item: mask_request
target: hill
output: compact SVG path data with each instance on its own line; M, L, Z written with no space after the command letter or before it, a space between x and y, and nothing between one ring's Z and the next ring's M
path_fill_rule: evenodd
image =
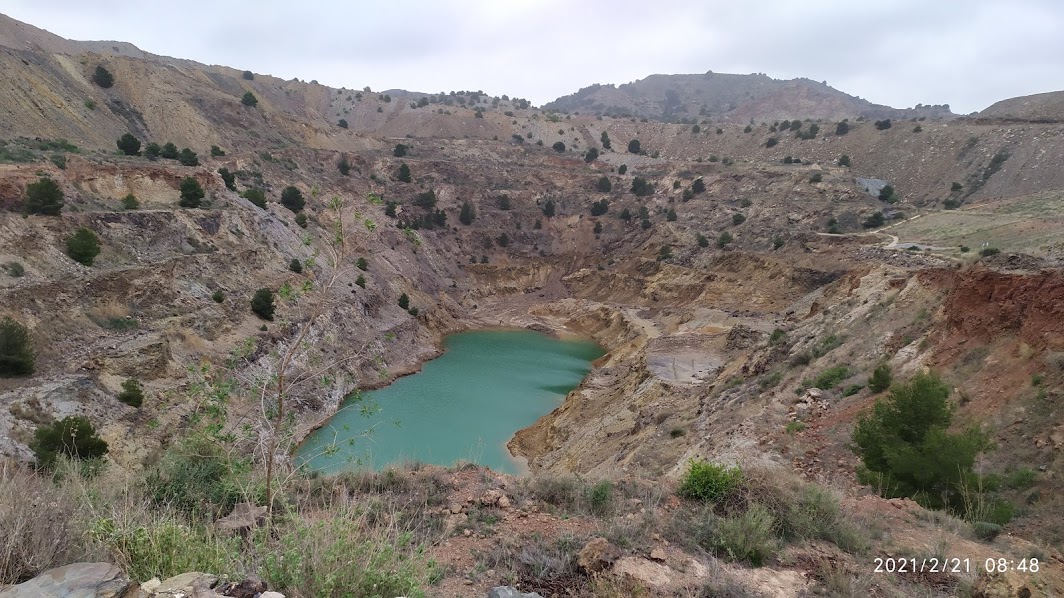
M954 117L948 106L923 106L902 110L875 104L808 79L776 80L762 74L724 74L711 72L703 74L652 75L634 82L620 85L593 85L544 105L544 109L571 113L580 111L585 114L648 118L670 122L698 122L704 120L719 123L745 124L749 122L767 122L797 118L833 120L864 118L868 119L949 118Z
M977 118L1040 123L1058 123L1064 121L1064 91L1057 91L1013 98L999 101L977 114Z

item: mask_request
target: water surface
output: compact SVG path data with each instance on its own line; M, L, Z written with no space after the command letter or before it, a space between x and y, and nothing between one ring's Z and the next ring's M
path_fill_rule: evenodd
M422 371L399 379L385 388L363 393L362 401L350 401L334 418L307 438L297 453L313 468L327 472L368 467L373 468L413 460L449 466L459 460L475 462L503 472L518 473L518 466L504 446L516 431L528 426L560 404L567 393L578 385L591 369L591 361L604 353L600 347L587 340L561 340L526 330L481 330L449 335L444 341L445 354L424 364ZM377 412L367 416L361 403L375 405Z

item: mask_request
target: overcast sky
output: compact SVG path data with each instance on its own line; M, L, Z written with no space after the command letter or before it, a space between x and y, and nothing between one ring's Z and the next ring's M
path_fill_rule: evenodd
M897 107L948 103L955 113L978 111L1003 98L1064 89L1064 3L1059 0L727 0L410 0L385 2L309 0L210 1L78 0L4 0L0 9L9 16L72 39L128 41L149 52L341 87L435 92L467 89L526 98L539 105L593 83L624 83L656 73L764 73L779 79L807 77L868 100Z

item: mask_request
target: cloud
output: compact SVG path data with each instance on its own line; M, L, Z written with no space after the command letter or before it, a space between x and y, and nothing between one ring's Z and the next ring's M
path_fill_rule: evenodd
M1000 99L1051 90L1064 76L1064 35L1064 6L1053 0L895 1L872 3L847 0L730 2L687 0L566 2L562 0L412 0L400 3L265 0L254 4L197 0L149 5L130 1L7 0L5 14L71 39L110 39L131 42L149 52L351 88L400 88L429 93L455 89L473 89L528 98L538 105L593 83L623 83L657 73L706 72L762 72L777 78L809 77L878 103L896 106L948 103L958 112L976 111Z

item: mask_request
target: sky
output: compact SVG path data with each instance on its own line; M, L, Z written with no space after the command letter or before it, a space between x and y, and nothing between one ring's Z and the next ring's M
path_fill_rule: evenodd
M966 115L1005 98L1064 89L1064 3L1059 0L701 0L405 0L401 2L301 0L146 2L142 0L4 0L0 12L72 40L124 40L152 53L347 88L400 89L430 93L455 90L474 90L529 99L537 106L595 83L625 83L660 73L764 73L777 79L810 78L873 102L903 108L921 104L949 104L954 112Z

